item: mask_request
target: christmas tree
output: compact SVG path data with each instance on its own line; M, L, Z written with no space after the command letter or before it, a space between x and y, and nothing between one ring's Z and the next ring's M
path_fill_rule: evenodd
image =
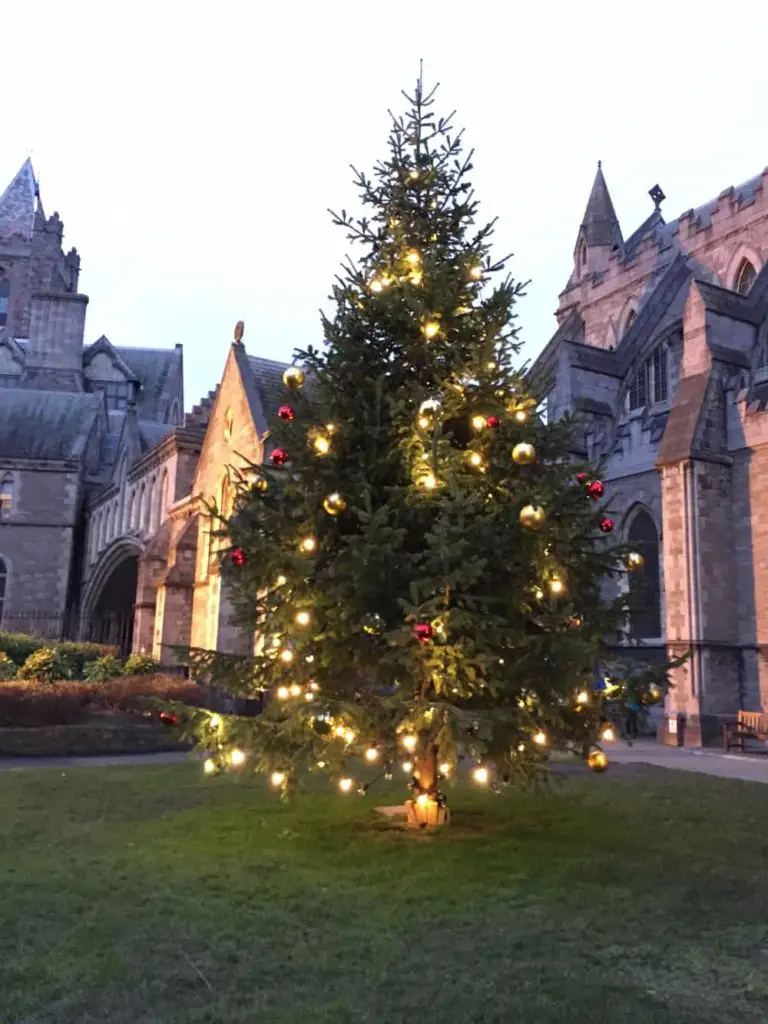
M261 713L247 717L188 709L187 716L207 756L206 771L246 767L263 772L286 794L308 775L326 773L343 792L366 791L377 777L397 773L410 784L409 819L419 825L447 820L444 782L465 758L476 783L495 787L539 777L552 749L573 749L601 769L600 730L605 728L604 701L593 685L605 638L620 626L623 604L600 596L606 579L636 567L607 537L614 524L602 508L603 487L594 469L571 458L574 423L567 418L549 423L525 375L514 367L519 347L514 309L522 290L490 252L493 223L477 226L478 207L468 180L472 161L447 119L438 119L419 79L406 116L393 118L388 155L371 176L354 172L366 216L332 215L360 255L345 265L333 288L334 313L323 321L325 346L298 351L284 378L284 401L269 432L267 461L241 479L235 513L221 525L227 548L223 570L240 623L256 639L252 658L194 651L195 673L238 695L262 694Z

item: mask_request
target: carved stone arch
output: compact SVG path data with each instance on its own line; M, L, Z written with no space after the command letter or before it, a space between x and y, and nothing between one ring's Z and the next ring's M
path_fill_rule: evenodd
M745 265L750 265L753 271L752 280L760 273L764 262L757 250L742 242L736 248L729 262L725 277L725 287L731 290L736 291L740 281L743 277ZM746 290L741 292L746 295Z
M639 301L635 296L631 296L625 304L619 317L618 323L617 338L619 342L621 341L637 317L639 308Z
M143 546L135 537L127 536L122 536L113 541L101 554L91 573L84 590L82 605L84 615L88 616L92 614L94 606L114 570L123 562L132 558L140 558L143 552Z

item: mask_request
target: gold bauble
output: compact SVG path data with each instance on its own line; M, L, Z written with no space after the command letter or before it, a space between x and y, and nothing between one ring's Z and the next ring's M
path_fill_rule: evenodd
M534 530L541 528L544 524L546 520L546 512L541 506L529 504L522 508L519 514L519 522L525 527Z
M333 517L345 511L347 503L343 496L337 492L333 492L325 497L323 501L323 507L325 512Z
M631 571L642 568L645 560L644 557L640 552L632 551L627 554L626 561L627 568Z
M532 444L525 442L516 444L512 451L512 459L518 465L529 465L535 462L536 458L536 450Z
M269 483L266 477L259 477L254 484L255 489L259 492L263 493L267 491L269 487Z
M589 768L596 772L601 773L607 769L608 763L608 759L606 755L603 751L595 749L589 753L587 763Z
M299 390L305 384L305 372L301 367L295 366L291 366L283 373L283 382L285 386L291 390Z

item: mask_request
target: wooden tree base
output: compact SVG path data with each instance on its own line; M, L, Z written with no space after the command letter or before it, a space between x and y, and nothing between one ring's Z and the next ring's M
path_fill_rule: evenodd
M423 800L413 799L406 802L406 823L408 828L424 829L429 828L435 828L447 825L450 821L450 811L446 805L442 805L433 799Z

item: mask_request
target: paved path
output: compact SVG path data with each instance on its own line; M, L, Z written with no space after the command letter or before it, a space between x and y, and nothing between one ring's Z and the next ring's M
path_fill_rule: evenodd
M726 778L768 783L768 754L726 754L717 750L692 750L668 747L651 740L642 740L629 747L622 742L607 748L610 760L619 763L643 763L669 769L695 772ZM181 763L191 756L183 752L166 753L60 758L0 758L0 770L23 770L42 768L104 767L118 765L156 765Z
M732 779L768 783L768 754L727 754L717 749L685 749L666 746L651 740L640 740L630 747L623 743L605 748L611 761L623 763L643 763L665 768L694 772Z

